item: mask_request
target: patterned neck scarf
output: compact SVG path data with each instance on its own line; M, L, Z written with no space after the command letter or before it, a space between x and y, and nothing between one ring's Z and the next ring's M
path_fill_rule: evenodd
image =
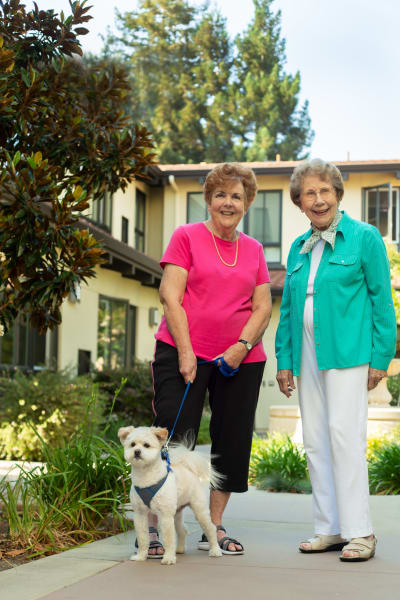
M311 224L313 231L312 235L305 241L302 248L300 252L302 254L308 253L316 244L321 238L330 244L334 251L337 227L343 215L338 209L337 212L331 224L327 229L322 231L318 229L312 224Z

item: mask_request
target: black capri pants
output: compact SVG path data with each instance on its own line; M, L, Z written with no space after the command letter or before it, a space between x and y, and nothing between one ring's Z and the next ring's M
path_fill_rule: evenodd
M210 426L212 464L217 471L226 477L219 489L231 492L245 492L248 488L248 474L255 414L265 363L266 362L242 363L238 371L233 377L224 377L214 363L198 365L196 378L191 386L175 428L173 440L180 441L188 435L192 436L193 446L197 439L207 388L209 392L209 399L212 416ZM156 344L155 358L153 364L155 426L164 427L171 431L177 415L186 386L183 378L179 371L178 354L175 347L158 340Z

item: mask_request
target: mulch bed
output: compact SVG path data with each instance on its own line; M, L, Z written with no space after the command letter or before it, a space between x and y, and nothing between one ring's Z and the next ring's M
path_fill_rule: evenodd
M25 549L17 548L8 538L8 522L0 519L0 572L32 561L41 557L29 558L33 551L26 551Z

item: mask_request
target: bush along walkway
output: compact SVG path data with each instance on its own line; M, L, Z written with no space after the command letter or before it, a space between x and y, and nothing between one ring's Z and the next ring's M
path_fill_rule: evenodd
M253 441L249 477L249 482L255 485L258 489L278 492L311 493L311 489L306 458L303 446L292 441L290 437L276 432L265 439L255 437ZM400 495L400 428L396 427L391 434L386 434L369 438L367 444L367 454L370 488L370 494L389 494Z
M44 555L57 553L78 545L88 543L125 530L127 526L119 508L129 501L129 488L126 481L129 475L129 470L123 456L123 450L118 441L106 440L107 424L100 435L94 431L92 415L98 413L97 397L94 393L81 424L77 430L62 447L54 447L42 439L37 429L32 428L40 443L40 453L44 463L31 469L20 465L18 474L12 482L8 476L0 479L0 520L8 524L7 532L0 533L0 551L6 561L10 558L24 554L24 558L36 558Z

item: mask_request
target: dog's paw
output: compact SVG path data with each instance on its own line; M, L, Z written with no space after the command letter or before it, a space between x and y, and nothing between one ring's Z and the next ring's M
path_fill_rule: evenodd
M209 552L209 556L212 557L220 557L223 555L221 550L219 546L215 547L217 548L210 548Z
M130 556L129 560L134 561L146 561L147 559L147 552L146 554L142 554L138 553Z
M184 554L185 552L185 547L183 544L182 546L178 546L176 550L176 553L179 554Z
M177 557L173 556L164 555L164 556L161 561L161 564L166 565L171 565L176 564L176 558Z

